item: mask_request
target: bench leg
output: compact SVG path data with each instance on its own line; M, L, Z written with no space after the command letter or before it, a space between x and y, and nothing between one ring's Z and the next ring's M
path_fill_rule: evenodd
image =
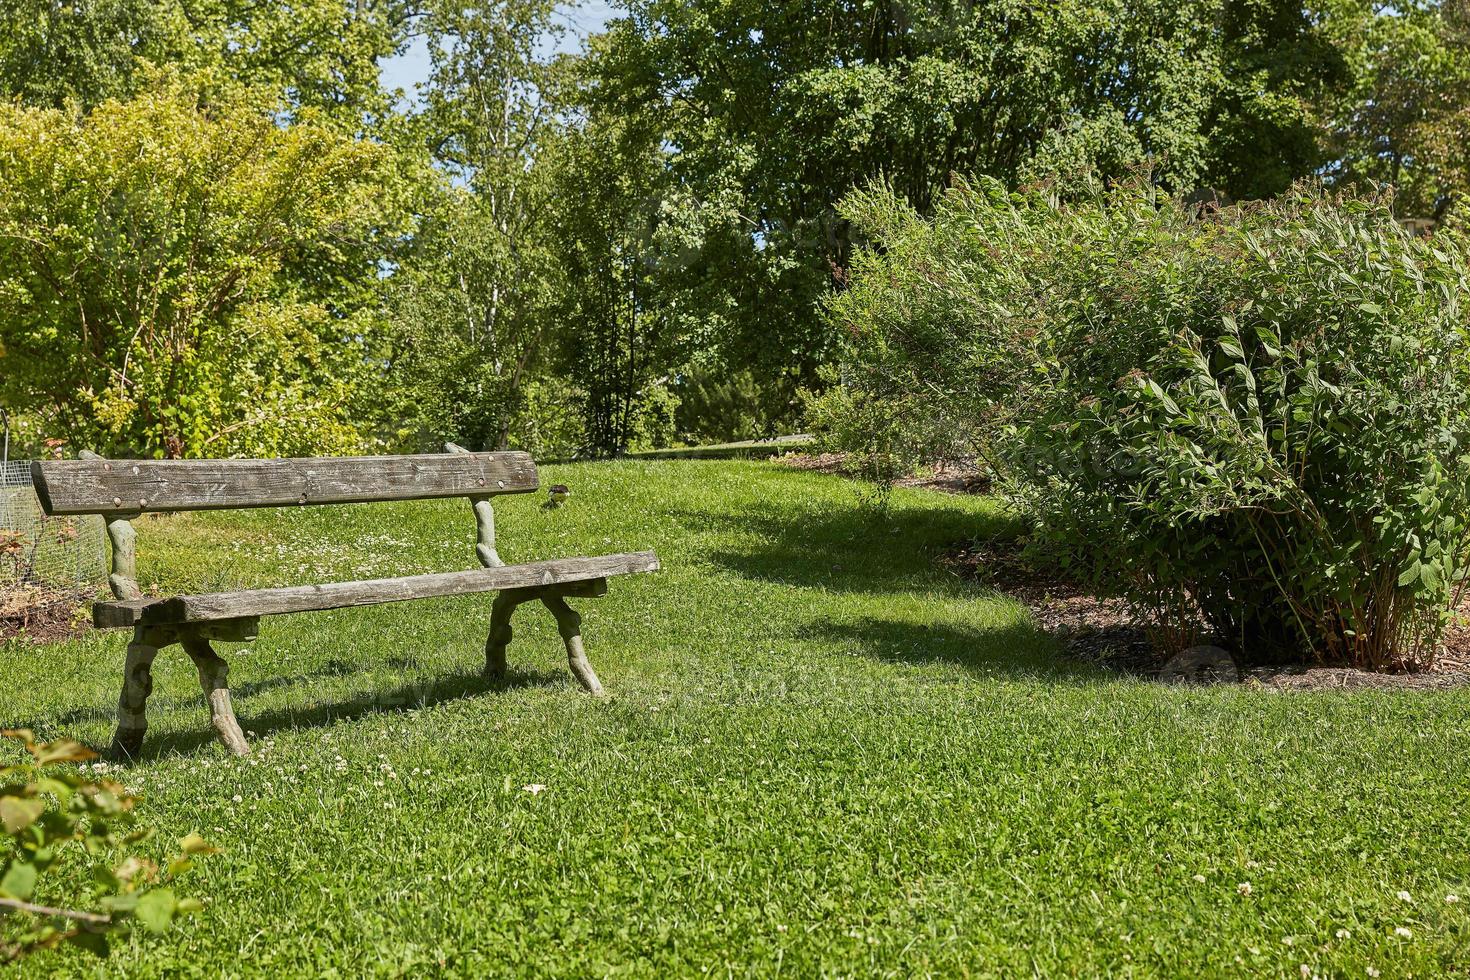
M132 640L127 648L123 686L118 705L118 724L108 754L115 759L135 759L140 751L147 728L146 703L152 692L151 666L159 650L175 642L177 638L168 630L157 627L136 626Z
M223 744L235 756L250 755L250 749L234 715L228 684L229 666L212 648L207 637L187 636L182 639L183 647L197 667L201 686L210 710L212 724Z
M520 590L506 590L497 594L492 605L490 629L485 648L486 654L485 676L497 681L504 679L507 671L506 649L513 636L510 619L517 606L533 597Z
M561 594L546 592L540 598L556 619L559 631L567 649L569 669L586 690L594 696L602 696L603 689L597 676L586 656L581 637L581 616L569 606Z

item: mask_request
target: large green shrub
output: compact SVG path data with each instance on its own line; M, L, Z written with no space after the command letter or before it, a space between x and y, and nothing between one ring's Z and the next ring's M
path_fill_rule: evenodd
M988 458L1009 495L1035 516L1038 541L1096 587L1130 597L1170 646L1193 639L1202 624L1251 659L1304 659L1400 670L1430 663L1464 570L1470 416L1467 243L1452 233L1419 240L1402 232L1385 200L1338 199L1305 187L1269 204L1200 212L1140 183L1058 204L1044 189L1018 196L984 181L951 189L932 220L922 220L886 191L859 194L847 209L873 242L857 266L854 284L831 308L850 338L846 399L883 419L921 418L915 457L969 450ZM851 443L896 444L880 424L849 435Z

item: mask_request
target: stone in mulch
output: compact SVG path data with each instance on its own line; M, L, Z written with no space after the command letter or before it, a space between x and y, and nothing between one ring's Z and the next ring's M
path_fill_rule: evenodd
M1199 684L1238 683L1241 679L1241 672L1233 657L1221 647L1205 644L1190 647L1169 658L1158 671L1158 680L1163 683L1180 685Z

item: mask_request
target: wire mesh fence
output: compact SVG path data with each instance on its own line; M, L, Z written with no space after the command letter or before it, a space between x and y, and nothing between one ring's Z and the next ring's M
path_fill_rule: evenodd
M100 517L48 517L42 511L31 481L29 461L11 460L0 463L0 589L22 585L70 588L99 581L105 574L105 529Z

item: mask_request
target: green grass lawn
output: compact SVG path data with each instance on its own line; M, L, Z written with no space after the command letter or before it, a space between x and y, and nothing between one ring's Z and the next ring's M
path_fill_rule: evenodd
M656 548L664 572L613 580L608 598L580 601L589 654L611 696L594 701L572 683L551 617L537 605L517 613L510 683L494 688L479 678L490 597L426 601L265 620L254 645L219 644L231 664L237 712L257 755L234 761L213 741L192 666L175 647L158 657L145 758L122 774L166 845L194 829L226 849L188 880L210 907L165 940L132 940L104 967L78 953L44 954L28 970L211 975L513 974L600 975L1069 975L1464 976L1470 968L1470 691L1273 693L1239 688L1176 690L1068 664L1017 604L938 570L935 553L964 536L1004 533L1007 525L989 500L898 490L885 513L864 506L853 483L764 463L679 461L548 466L542 480L574 487L571 506L548 512L527 496L497 504L502 555L509 561ZM197 515L139 522L142 577L176 591L471 568L474 520L463 500L424 503ZM112 631L49 646L0 645L0 721L106 744L127 637Z

